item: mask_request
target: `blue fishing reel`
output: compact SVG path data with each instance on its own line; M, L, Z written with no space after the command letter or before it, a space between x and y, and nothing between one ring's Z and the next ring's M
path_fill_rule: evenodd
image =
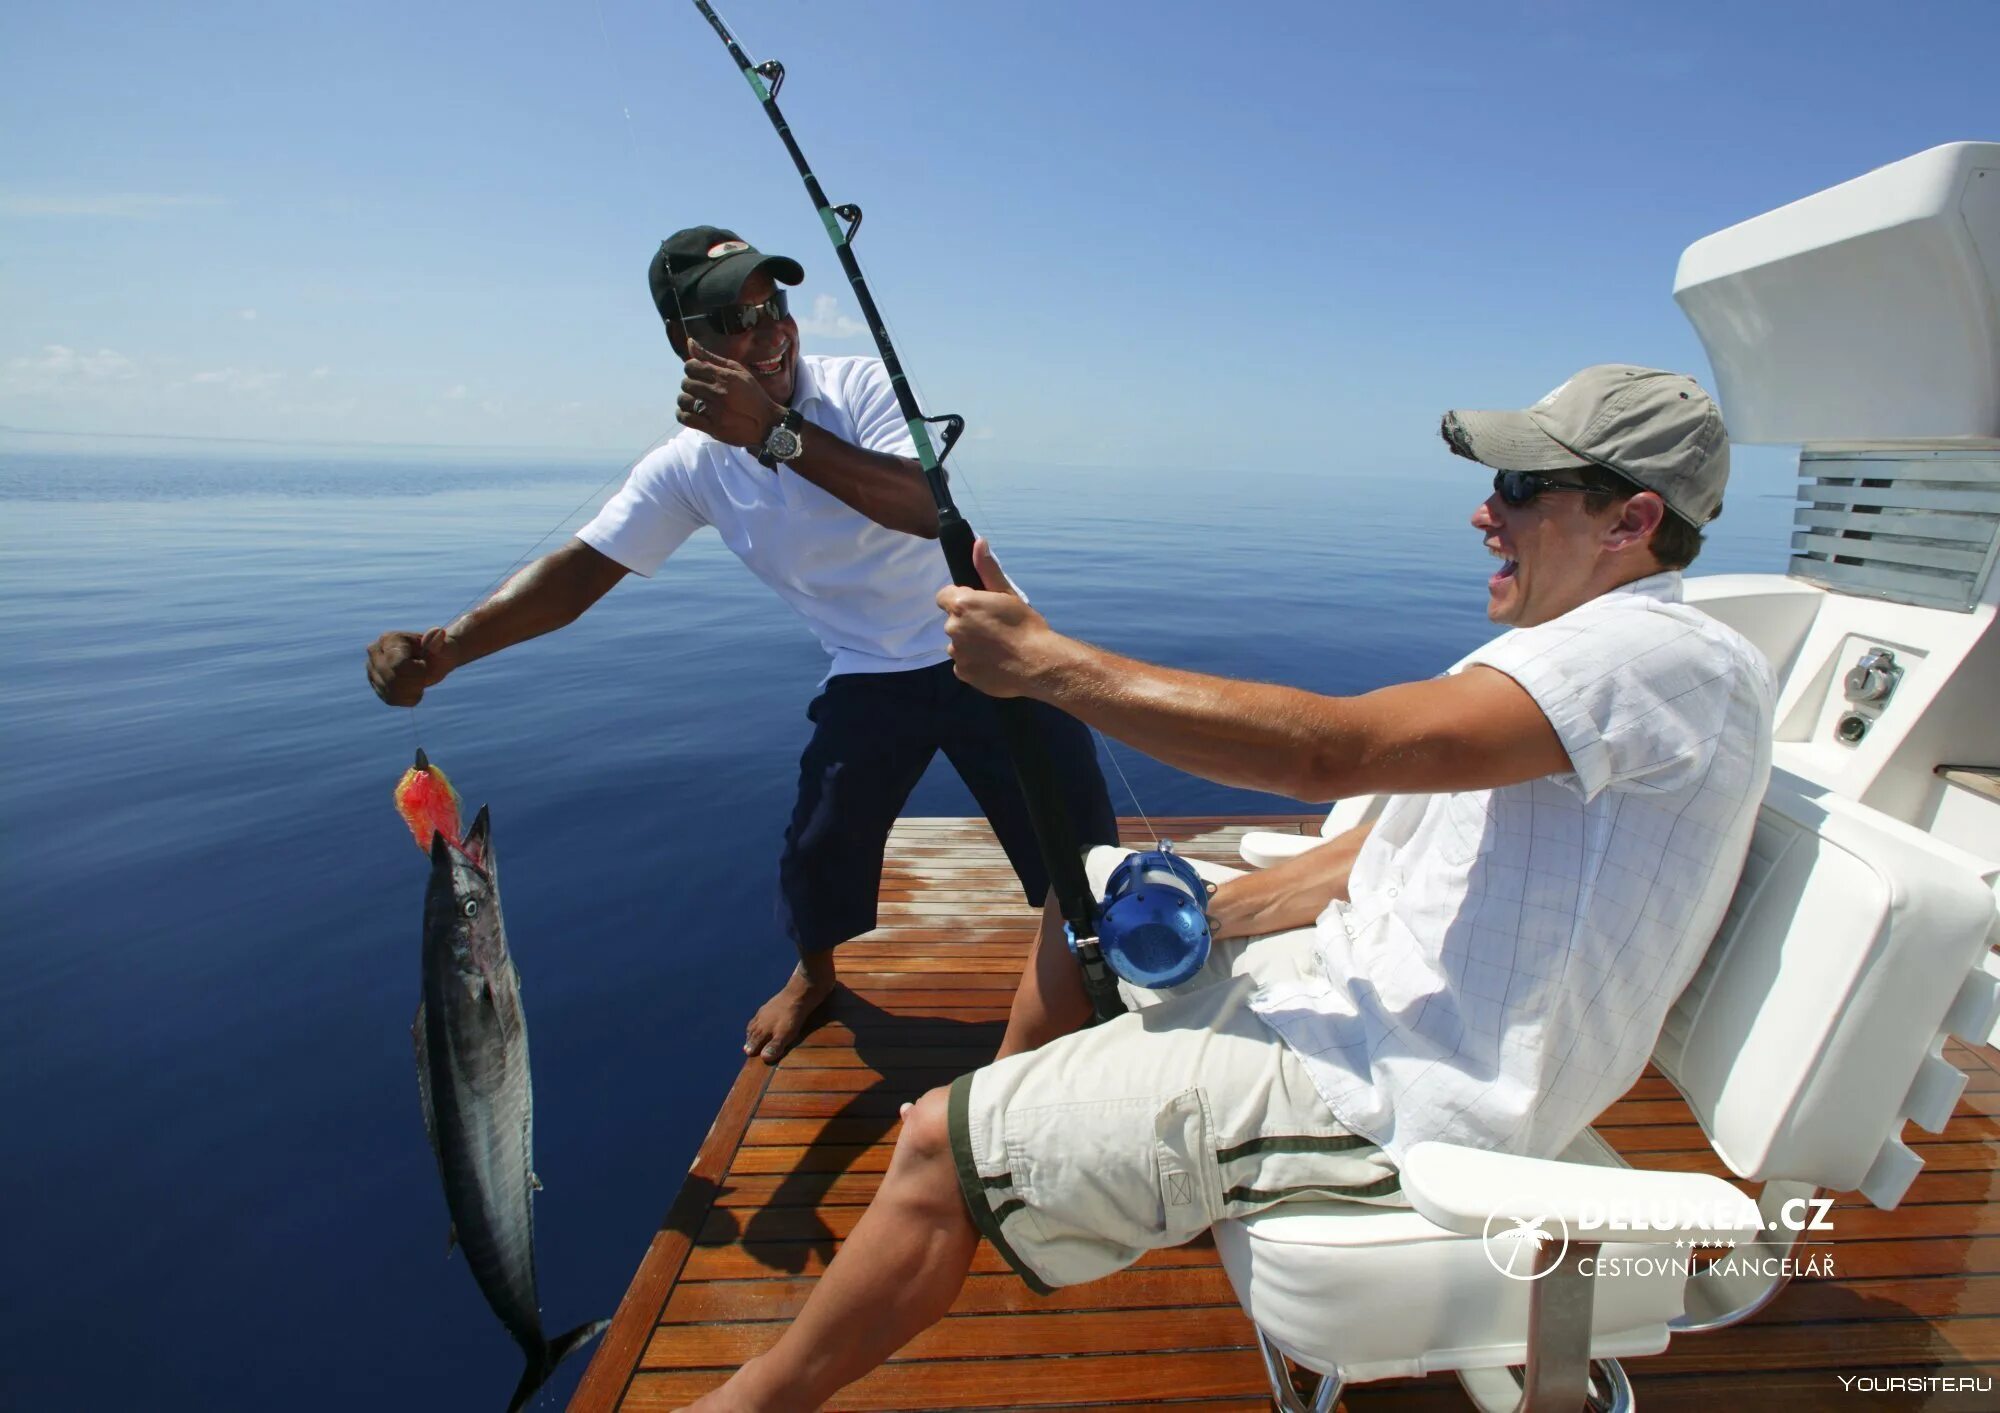
M1118 976L1135 985L1151 989L1166 989L1191 979L1207 961L1211 938L1206 906L1210 887L1187 862L1173 853L1171 843L1163 842L1159 849L1129 855L1111 874L1100 910L1097 941L1107 964Z

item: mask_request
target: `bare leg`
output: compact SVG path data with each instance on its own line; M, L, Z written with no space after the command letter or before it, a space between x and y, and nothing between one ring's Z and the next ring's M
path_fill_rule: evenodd
M831 994L838 980L833 950L804 954L785 986L755 1013L746 1028L744 1055L760 1054L767 1063L775 1063L797 1042L812 1012Z
M1024 970L1010 1012L1008 1025L996 1059L1036 1048L1054 1038L1081 1029L1091 1018L1091 1007L1079 969L1064 937L1064 920L1052 891L1045 899L1039 933L1031 960Z
M946 1089L927 1093L908 1114L891 1165L876 1196L784 1335L772 1349L748 1363L723 1387L691 1405L691 1413L797 1413L816 1408L844 1386L872 1370L947 1312L966 1279L978 1237L961 1195L949 1143Z

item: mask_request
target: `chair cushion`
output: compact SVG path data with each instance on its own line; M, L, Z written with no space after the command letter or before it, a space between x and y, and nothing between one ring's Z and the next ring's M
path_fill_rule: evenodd
M1338 1371L1351 1382L1524 1362L1531 1281L1508 1277L1487 1258L1485 1242L1446 1231L1411 1210L1341 1202L1284 1203L1249 1218L1216 1224L1215 1236L1228 1275L1245 1310L1287 1356L1320 1373ZM1629 1243L1604 1244L1599 1257L1633 1260L1636 1273L1596 1280L1592 1348L1598 1358L1650 1354L1667 1347L1669 1322L1683 1311L1683 1252ZM1566 1161L1607 1165L1619 1160L1595 1135L1586 1133L1563 1155Z

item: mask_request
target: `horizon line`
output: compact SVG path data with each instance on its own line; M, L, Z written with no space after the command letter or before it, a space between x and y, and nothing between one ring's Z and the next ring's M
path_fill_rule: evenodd
M255 437L158 432L121 432L29 427L0 423L0 434L62 437L79 439L98 438L127 440L201 442L288 447L333 447L395 450L412 449L470 451L546 451L595 455L629 455L626 449L555 444L513 444L401 441L350 439Z

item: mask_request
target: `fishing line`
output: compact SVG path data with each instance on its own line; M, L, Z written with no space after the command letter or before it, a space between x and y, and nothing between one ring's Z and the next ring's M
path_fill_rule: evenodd
M1133 804L1134 810L1139 816L1146 832L1153 840L1156 846L1162 842L1156 829L1142 807L1136 792L1118 760L1110 738L1093 726L1090 731L1102 746L1106 757L1110 760Z
M658 435L637 458L630 458L559 519L507 567L444 622L446 628L489 599L527 565L544 544L605 493L614 482L630 474L632 468L678 433L678 428ZM643 159L637 142L636 127L618 75L602 3L595 4L600 36L618 105L624 121L629 156L635 180L644 181ZM413 747L422 745L416 720L417 703L408 708ZM677 318L680 310L677 291L672 291Z

